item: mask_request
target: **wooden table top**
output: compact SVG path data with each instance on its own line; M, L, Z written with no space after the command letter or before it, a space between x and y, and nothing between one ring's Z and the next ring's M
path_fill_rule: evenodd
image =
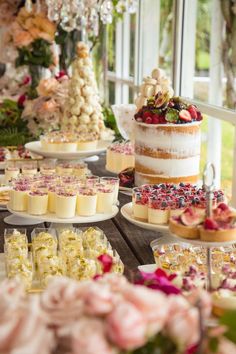
M105 233L113 248L117 250L125 266L126 271L137 269L138 265L154 263L154 260L150 246L151 241L161 236L163 234L142 229L128 222L119 212L116 217L110 220L91 224L73 224L77 227L96 226L101 228ZM109 176L111 174L105 170L105 156L100 156L99 161L88 163L90 169L94 175L103 176ZM0 211L0 252L3 252L3 241L4 229L15 227L4 223L3 219L10 213L6 211ZM119 192L120 207L131 201L131 197L125 195ZM35 227L48 227L50 224L45 223L43 224L39 224L35 226L26 226L27 230L27 235L30 241L30 234Z

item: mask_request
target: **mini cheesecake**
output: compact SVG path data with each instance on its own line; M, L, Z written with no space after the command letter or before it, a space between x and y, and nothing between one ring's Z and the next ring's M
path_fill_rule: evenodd
M5 180L6 182L10 182L13 179L17 178L20 173L20 172L19 168L15 167L7 167L5 170Z
M10 207L15 211L27 211L28 203L28 194L30 190L30 186L25 184L26 185L16 185L10 192Z
M96 214L97 198L97 194L95 190L94 189L90 189L85 187L86 188L80 188L78 192L77 199L77 215L84 216L91 216Z
M72 191L61 190L56 192L56 210L55 210L57 218L73 218L75 215L77 198L76 193Z
M48 193L44 191L36 190L35 191L31 191L28 196L28 213L34 215L43 215L47 213L48 207Z
M112 210L112 208L114 200L114 190L112 187L108 187L103 185L98 185L97 192L97 209L96 207L97 213L110 213Z
M133 215L135 219L142 221L147 221L148 219L148 202L149 194L147 193L140 192L135 192L133 195L133 208L132 206L133 211Z
M152 224L167 224L169 219L169 213L170 213L169 209L169 205L167 201L158 197L158 196L153 195L155 196L150 196L148 200L148 222Z

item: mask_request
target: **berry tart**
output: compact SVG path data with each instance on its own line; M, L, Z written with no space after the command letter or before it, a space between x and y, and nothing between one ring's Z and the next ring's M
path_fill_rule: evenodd
M213 214L211 218L206 218L203 225L200 229L200 238L202 241L213 242L223 242L232 241L236 240L236 216L235 212L230 209L225 203L221 203L213 210Z

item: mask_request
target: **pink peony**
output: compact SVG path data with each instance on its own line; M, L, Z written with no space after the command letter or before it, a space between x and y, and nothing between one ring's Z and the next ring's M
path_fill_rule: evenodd
M37 91L40 96L50 96L54 94L58 88L59 84L58 80L55 78L50 78L46 79L42 79L39 84L37 88Z
M114 309L111 314L108 315L107 320L107 330L110 340L114 342L119 348L128 350L132 350L139 347L144 345L146 341L146 333L147 329L145 320L142 314L135 306L130 303L126 302L120 302Z
M57 326L63 326L72 323L81 316L83 309L83 304L81 300L81 294L83 290L83 283L80 284L77 282L68 278L62 277L54 277L46 289L43 293L41 297L41 305L47 317L47 320L49 324Z
M162 292L149 289L142 286L128 286L123 293L125 300L131 302L143 315L148 325L148 333L150 336L155 334L162 330L167 320L169 313L169 305L167 296L162 293Z
M222 338L219 342L219 346L216 354L236 354L236 345L232 342L225 338Z
M200 289L195 288L186 298L192 305L197 307L201 309L203 317L206 318L207 318L211 315L212 307L212 303L210 294L207 291Z
M166 327L167 331L167 335L178 345L180 349L186 349L191 346L195 344L199 341L200 337L200 333L199 328L200 328L199 317L199 312L197 308L190 308L185 311L176 312L173 316L169 317L169 320Z
M104 284L100 284L95 282L91 282L84 291L82 296L85 308L86 313L94 316L99 315L104 315L109 313L113 309L115 298L116 300L116 295L110 291L110 290L108 286Z
M114 354L118 352L111 346L107 339L105 331L104 324L101 320L89 318L84 317L77 322L73 328L72 341L72 354Z
M98 283L105 284L109 284L110 289L114 292L119 293L123 292L127 287L130 284L125 277L119 274L113 273L106 273L97 280Z

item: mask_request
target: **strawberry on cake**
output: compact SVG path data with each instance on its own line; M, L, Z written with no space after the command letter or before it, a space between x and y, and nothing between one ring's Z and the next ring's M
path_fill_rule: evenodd
M169 182L173 183L186 182L194 183L198 180L200 156L200 147L201 143L200 132L200 127L202 116L199 110L194 105L190 105L185 102L179 97L170 97L168 92L158 92L156 95L149 98L144 106L138 110L135 116L134 130L135 134L135 183L137 186L145 183L156 183Z

